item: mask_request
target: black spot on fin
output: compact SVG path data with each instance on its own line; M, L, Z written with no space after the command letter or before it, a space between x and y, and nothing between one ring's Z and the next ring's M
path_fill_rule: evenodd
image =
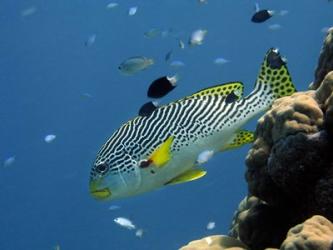
M229 94L228 94L225 100L226 103L232 103L238 100L239 99L239 95L238 97L233 91Z
M177 78L176 76L172 77L170 77L164 76L153 81L149 87L147 93L148 97L153 98L160 98L164 96L174 89L176 86Z
M138 112L139 116L149 116L152 112L158 108L158 106L156 102L149 101L151 102L148 102L142 105Z
M286 64L284 60L282 59L280 54L277 49L271 49L267 55L267 62L269 66L270 67L274 69L278 69L282 66Z

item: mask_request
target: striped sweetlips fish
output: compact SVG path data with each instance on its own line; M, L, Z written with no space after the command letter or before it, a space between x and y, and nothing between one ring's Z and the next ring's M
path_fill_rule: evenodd
M94 198L105 200L130 196L157 189L166 185L188 182L202 177L207 173L201 167L197 160L199 155L205 151L216 153L229 149L236 148L246 143L252 142L254 138L253 133L241 129L247 122L259 113L269 108L275 99L295 93L295 89L286 66L286 62L280 55L277 49L270 49L266 54L257 78L254 89L248 96L243 97L243 84L239 82L231 82L204 89L184 98L156 108L146 115L138 116L124 124L117 130L113 134L101 148L93 165L90 178L90 192Z

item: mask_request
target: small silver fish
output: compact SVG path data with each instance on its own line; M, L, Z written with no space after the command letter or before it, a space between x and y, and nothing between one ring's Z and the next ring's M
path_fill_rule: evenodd
M201 165L202 164L207 162L207 161L213 157L214 153L214 151L212 150L205 150L199 154L197 160L196 159L197 164Z
M151 39L152 38L156 37L161 34L161 30L157 28L153 28L145 32L144 33L144 37Z
M115 2L109 2L111 3L107 4L106 8L108 9L112 9L118 6L119 4Z
M133 16L137 13L138 7L136 6L129 8L128 13L129 16Z
M208 31L203 29L199 29L192 32L192 33L189 39L189 45L193 47L194 46L200 45L202 44L205 37Z
M54 141L56 139L56 135L52 134L48 134L50 135L46 135L44 139L44 140L46 143L50 143Z
M206 227L207 230L213 230L215 228L216 224L216 223L212 221L208 223Z
M116 205L111 205L109 208L109 210L113 210L111 211L116 210L120 209L120 206Z
M128 75L132 75L138 72L146 69L152 65L154 64L154 60L152 58L148 58L143 56L134 56L136 57L131 57L125 60L119 65L118 69L124 74Z
M214 61L214 63L218 65L222 65L227 63L230 61L222 57L218 57L220 58L216 58Z
M132 222L132 221L124 217L118 217L114 219L114 222L119 225L130 230L134 230L136 227Z
M144 230L142 229L138 229L135 234L137 237L142 238L143 234L144 234Z
M185 48L185 44L181 39L180 41L179 39L178 44L181 49L184 49Z

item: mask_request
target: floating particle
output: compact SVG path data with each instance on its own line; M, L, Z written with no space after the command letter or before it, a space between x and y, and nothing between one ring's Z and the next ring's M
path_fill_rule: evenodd
M16 159L16 157L14 156L10 156L12 157L8 157L8 158L4 160L3 165L4 167L8 167L14 164L14 163Z
M205 163L209 160L211 159L214 154L214 151L212 150L205 150L199 154L196 161L198 165Z
M281 10L277 13L281 16L284 16L288 14L290 12L287 10Z
M119 225L127 229L132 230L136 228L136 227L132 222L132 221L124 217L118 217L114 219L114 222Z
M275 31L273 30L278 30L282 28L283 27L279 24L272 24L268 26L269 29Z
M30 16L36 13L37 9L35 6L32 6L28 8L21 11L21 16L24 17Z
M219 57L215 59L214 62L215 64L219 65L223 65L229 62L230 61L222 57Z
M82 93L81 96L87 98L93 98L93 96L91 94L87 93Z
M194 31L193 31L189 39L189 45L193 47L194 46L200 45L204 43L203 42L208 31L203 29L199 29Z
M128 11L128 15L131 16L133 16L137 13L138 7L136 6L132 7L130 7Z
M172 67L178 68L186 66L185 65L185 63L179 60L175 60L169 63L171 64L168 64Z
M90 35L85 43L85 46L91 46L95 43L96 39L96 34L91 34L93 35Z
M199 0L197 1L201 4L207 4L208 2L208 0Z
M116 205L111 205L110 207L109 205L109 210L113 210L111 211L116 210L120 209L120 206Z
M52 249L57 250L61 250L59 243L58 245L54 246L54 248Z
M50 143L54 141L56 139L56 135L52 134L48 134L50 135L46 135L44 139L44 140L46 143Z
M135 234L137 237L141 238L142 237L144 233L143 229L138 229Z
M112 9L118 6L119 6L119 4L115 2L109 2L111 3L107 4L106 8L108 9Z
M211 230L215 228L216 224L215 222L209 222L206 227L207 230Z
M119 65L118 69L123 73L127 75L132 75L138 72L146 69L155 63L153 59L142 56L134 56L136 57L131 57L125 60Z

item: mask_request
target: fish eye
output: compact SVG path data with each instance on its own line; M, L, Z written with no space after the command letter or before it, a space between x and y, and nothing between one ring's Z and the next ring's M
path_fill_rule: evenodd
M109 168L107 164L103 163L100 164L96 166L96 171L100 173L105 173Z

